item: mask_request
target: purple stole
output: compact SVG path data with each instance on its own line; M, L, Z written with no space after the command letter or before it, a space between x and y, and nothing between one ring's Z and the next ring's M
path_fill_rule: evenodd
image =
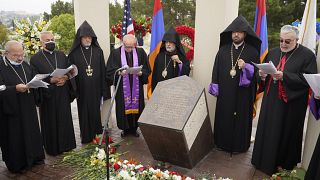
M131 114L138 114L139 112L139 79L138 75L134 74L132 74L132 93L131 90L130 83L129 74L127 74L123 76L123 93L125 105L125 113L126 115ZM126 52L125 54L124 46L122 46L121 49L121 61L122 67L126 65L127 65ZM137 52L135 48L133 48L133 67L138 67L138 59Z

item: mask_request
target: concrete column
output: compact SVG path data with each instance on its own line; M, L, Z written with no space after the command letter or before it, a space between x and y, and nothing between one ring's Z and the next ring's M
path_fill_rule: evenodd
M92 26L94 31L97 36L98 42L102 49L104 53L105 60L106 62L110 53L109 22L109 0L96 0L92 1L86 0L75 0L74 3L75 25L76 31L78 28L83 22L85 20ZM102 121L104 122L106 114L106 111L110 108L108 107L110 104L110 100L105 102L104 103L102 110Z
M197 0L196 4L195 33L195 50L193 74L193 78L206 88L206 92L208 92L208 86L211 82L212 71L216 53L217 53L219 47L220 37L220 33L238 16L238 12L239 0L223 0L225 1L217 0ZM211 122L213 127L214 118L215 110L216 98L207 93L207 97Z
M307 169L313 153L320 131L320 120L316 121L314 116L312 114L310 110L309 112L309 116L307 126L307 130L305 139L304 144L303 156L302 161L302 167L305 169ZM318 47L318 53L317 62L318 72L320 72L319 69L320 71L320 44Z

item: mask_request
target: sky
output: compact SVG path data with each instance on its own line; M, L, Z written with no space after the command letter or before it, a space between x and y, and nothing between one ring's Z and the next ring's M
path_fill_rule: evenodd
M58 0L0 0L0 5L1 3L0 10L9 11L24 11L30 13L37 14L45 12L51 13L51 4L57 1ZM60 1L68 2L72 2L72 0L62 0Z

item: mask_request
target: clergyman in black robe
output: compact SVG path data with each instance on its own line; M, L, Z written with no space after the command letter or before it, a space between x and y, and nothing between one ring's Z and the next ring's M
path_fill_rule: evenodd
M319 134L315 148L313 152L312 157L309 164L307 171L305 175L305 180L316 180L320 179L320 134ZM320 101L319 99L320 97L316 97L316 99L313 95L310 100L309 107L310 105L310 110L314 116L316 120L319 120L320 118Z
M151 85L152 89L150 90L154 91L158 82L180 76L185 75L189 76L190 70L190 63L186 56L180 40L179 34L177 33L173 27L172 27L163 35L160 51L156 58L154 62L154 66L152 72L152 80Z
M119 77L121 76L121 79L115 99L116 101L116 112L117 124L118 128L122 130L121 135L122 137L132 133L135 137L140 137L137 131L138 125L138 120L143 110L145 105L144 100L144 92L143 85L148 83L148 77L150 70L147 57L145 51L141 48L136 47L137 42L134 36L130 34L123 37L123 45L116 49L112 50L108 59L106 70L106 75L110 82L112 82L116 86ZM142 65L142 70L137 74L127 74L125 70L123 71L116 71L120 68L126 66L133 67L137 67Z
M46 152L50 155L57 155L63 152L68 151L76 147L75 137L71 112L71 101L74 93L67 75L60 77L52 77L50 76L43 80L50 84L48 88L40 88L41 92L41 99L39 102L39 107L41 130L42 135ZM55 46L54 35L50 32L41 32L40 39L43 49L41 50L31 57L30 64L35 74L51 74L56 68L64 69L69 67L69 63L66 56L63 52L54 50Z
M6 165L8 170L14 173L20 172L25 169L29 169L34 164L43 163L43 159L45 158L38 120L34 93L34 89L28 89L26 85L32 78L32 74L30 66L25 62L23 62L23 56L24 54L22 44L16 41L10 41L6 43L6 48L5 57L0 57L0 86L6 86L6 90L0 91L2 112L0 122L2 138L1 148L2 152L2 158Z
M217 147L228 152L246 152L250 146L251 133L252 129L253 109L253 104L255 99L256 89L256 79L254 75L256 71L252 63L253 62L258 63L260 57L259 55L261 42L249 24L243 16L238 16L220 35L220 47L215 59L212 75L212 81L209 87L209 93L217 97L214 126L214 142Z
M102 100L110 98L110 89L106 82L105 69L105 64L103 52L98 43L97 38L92 28L87 21L84 21L78 30L68 57L71 63L76 65L78 69L78 74L75 78L76 85L77 99L77 103L79 119L81 138L81 143L87 143L91 142L94 137L98 134L102 134L101 115L100 110Z
M303 73L310 74L317 73L316 57L312 51L302 45L297 43L299 33L297 28L289 25L286 25L281 28L280 35L280 47L272 49L267 55L263 62L268 62L272 61L277 69L276 73L271 75L259 70L259 77L258 75L259 86L264 92L257 129L252 158L252 164L258 169L270 175L281 169L285 169L289 170L294 168L301 160L302 141L305 116L308 103L309 86L303 76Z

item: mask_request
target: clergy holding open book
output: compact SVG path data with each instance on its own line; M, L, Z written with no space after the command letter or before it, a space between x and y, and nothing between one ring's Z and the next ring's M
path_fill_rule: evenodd
M139 133L137 132L138 124L138 120L144 108L144 94L143 85L148 83L148 76L150 72L150 68L148 62L147 56L144 50L141 48L136 47L137 41L135 37L130 34L128 34L123 37L123 45L120 47L111 51L108 60L106 70L106 75L108 80L116 85L119 77L122 77L117 93L115 97L116 103L116 114L117 124L118 128L122 130L121 135L123 137L131 134L139 138ZM121 71L122 67L137 67L142 65L141 71L136 74L128 74L126 70Z
M5 86L5 88L0 89L0 145L2 153L2 158L6 165L9 171L16 173L20 172L25 169L31 168L35 164L43 163L43 159L45 158L38 120L36 108L36 97L33 89L28 89L27 83L32 79L32 72L30 67L27 63L23 61L24 57L24 51L21 43L12 40L7 42L5 46L5 56L0 58L0 86Z
M44 146L48 155L57 155L61 153L75 148L76 146L74 131L71 113L71 104L73 93L73 89L67 75L64 75L60 77L54 77L50 76L44 79L44 81L50 84L47 89L41 87L41 100L38 105L39 106L41 130L44 142ZM60 51L55 50L55 40L53 34L47 31L40 34L40 41L43 48L31 57L30 64L35 74L50 74L57 69L67 69L70 65L64 53Z
M301 160L303 129L306 111L308 103L309 86L302 73L311 74L317 73L316 56L312 51L302 45L297 43L299 35L298 29L290 25L286 25L281 28L280 35L280 47L272 49L267 55L263 62L272 61L278 71L274 74L267 74L260 70L258 78L260 90L264 92L258 124L252 158L252 164L258 169L270 175L283 168L289 170L293 169Z
M261 42L249 24L243 16L238 16L220 35L220 47L215 59L212 75L212 80L209 86L209 93L217 98L214 129L214 142L217 147L218 148L231 153L236 152L246 152L250 146L253 112L253 104L255 99L256 85L256 80L254 75L256 71L252 63L253 62L257 63L259 60L259 54Z

